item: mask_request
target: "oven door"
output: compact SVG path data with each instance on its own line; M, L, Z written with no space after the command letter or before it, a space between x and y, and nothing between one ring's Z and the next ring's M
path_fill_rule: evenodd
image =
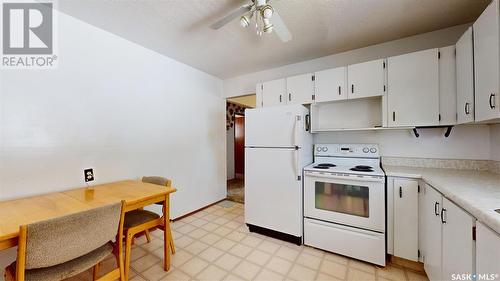
M378 179L374 178L352 178L316 172L305 172L304 195L304 215L309 218L342 224L346 225L381 232L385 232L385 181L383 178Z

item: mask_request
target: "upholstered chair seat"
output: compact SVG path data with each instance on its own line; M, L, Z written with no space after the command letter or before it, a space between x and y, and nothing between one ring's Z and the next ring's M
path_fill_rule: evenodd
M161 216L156 213L150 211L144 210L134 210L126 213L124 223L124 229L128 229L135 226L141 225L149 221L154 220L160 218L160 217Z

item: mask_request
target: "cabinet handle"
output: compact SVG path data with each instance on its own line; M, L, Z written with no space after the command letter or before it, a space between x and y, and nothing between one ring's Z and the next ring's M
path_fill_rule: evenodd
M489 105L491 109L494 109L495 107L494 100L495 94L491 93L493 94L490 94L489 101Z
M341 88L342 87L338 86L338 94L341 95Z
M439 216L439 203L437 202L435 202L434 211L435 215L438 216Z
M402 198L402 188L400 185L399 190L399 197Z
M351 92L354 93L354 84L352 84L351 87Z
M394 118L392 118L395 123L395 111L393 111L392 117Z
M279 98L280 104L282 101L282 95L280 95Z
M289 100L290 102L291 100L291 93L288 94Z
M469 104L467 101L465 104L465 109L464 107L465 113L466 115L470 114Z
M446 220L446 210L447 209L443 208L441 210L441 221L444 225L447 221Z

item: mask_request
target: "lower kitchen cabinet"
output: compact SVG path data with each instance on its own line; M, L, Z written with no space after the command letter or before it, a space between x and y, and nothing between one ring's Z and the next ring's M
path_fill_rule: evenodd
M394 228L393 255L399 257L414 261L418 261L418 195L418 187L419 183L417 180L411 179L394 178L393 183L393 222Z
M446 280L452 280L452 274L469 273L474 274L474 239L473 234L475 222L475 219L459 207L447 199L443 197L442 216L442 278Z
M441 280L441 270L442 266L441 261L442 253L441 249L442 233L442 224L440 216L442 201L442 195L426 183L421 190L423 203L421 205L420 214L422 218L419 231L421 236L423 244L421 248L421 253L423 256L425 271L430 280Z
M444 197L427 183L423 188L423 193L422 198L423 202L420 213L423 217L421 222L420 233L423 243L421 250L423 257L425 271L430 280L452 280L452 274L468 273L472 274L475 272L474 267L474 250L473 229L476 220L466 212Z
M500 235L478 221L476 227L476 271L479 276L478 280L493 280L493 278L487 279L483 277L488 276L497 274L497 279L500 274Z

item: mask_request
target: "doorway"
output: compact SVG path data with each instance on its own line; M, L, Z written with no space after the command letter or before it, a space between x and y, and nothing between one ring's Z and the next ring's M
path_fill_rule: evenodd
M235 131L234 136L234 149L235 177L237 179L244 179L244 160L245 138L245 116L240 114L235 114L235 123L234 127Z
M255 94L235 98L227 99L226 109L227 143L227 199L244 204L245 156L245 109L255 107Z

